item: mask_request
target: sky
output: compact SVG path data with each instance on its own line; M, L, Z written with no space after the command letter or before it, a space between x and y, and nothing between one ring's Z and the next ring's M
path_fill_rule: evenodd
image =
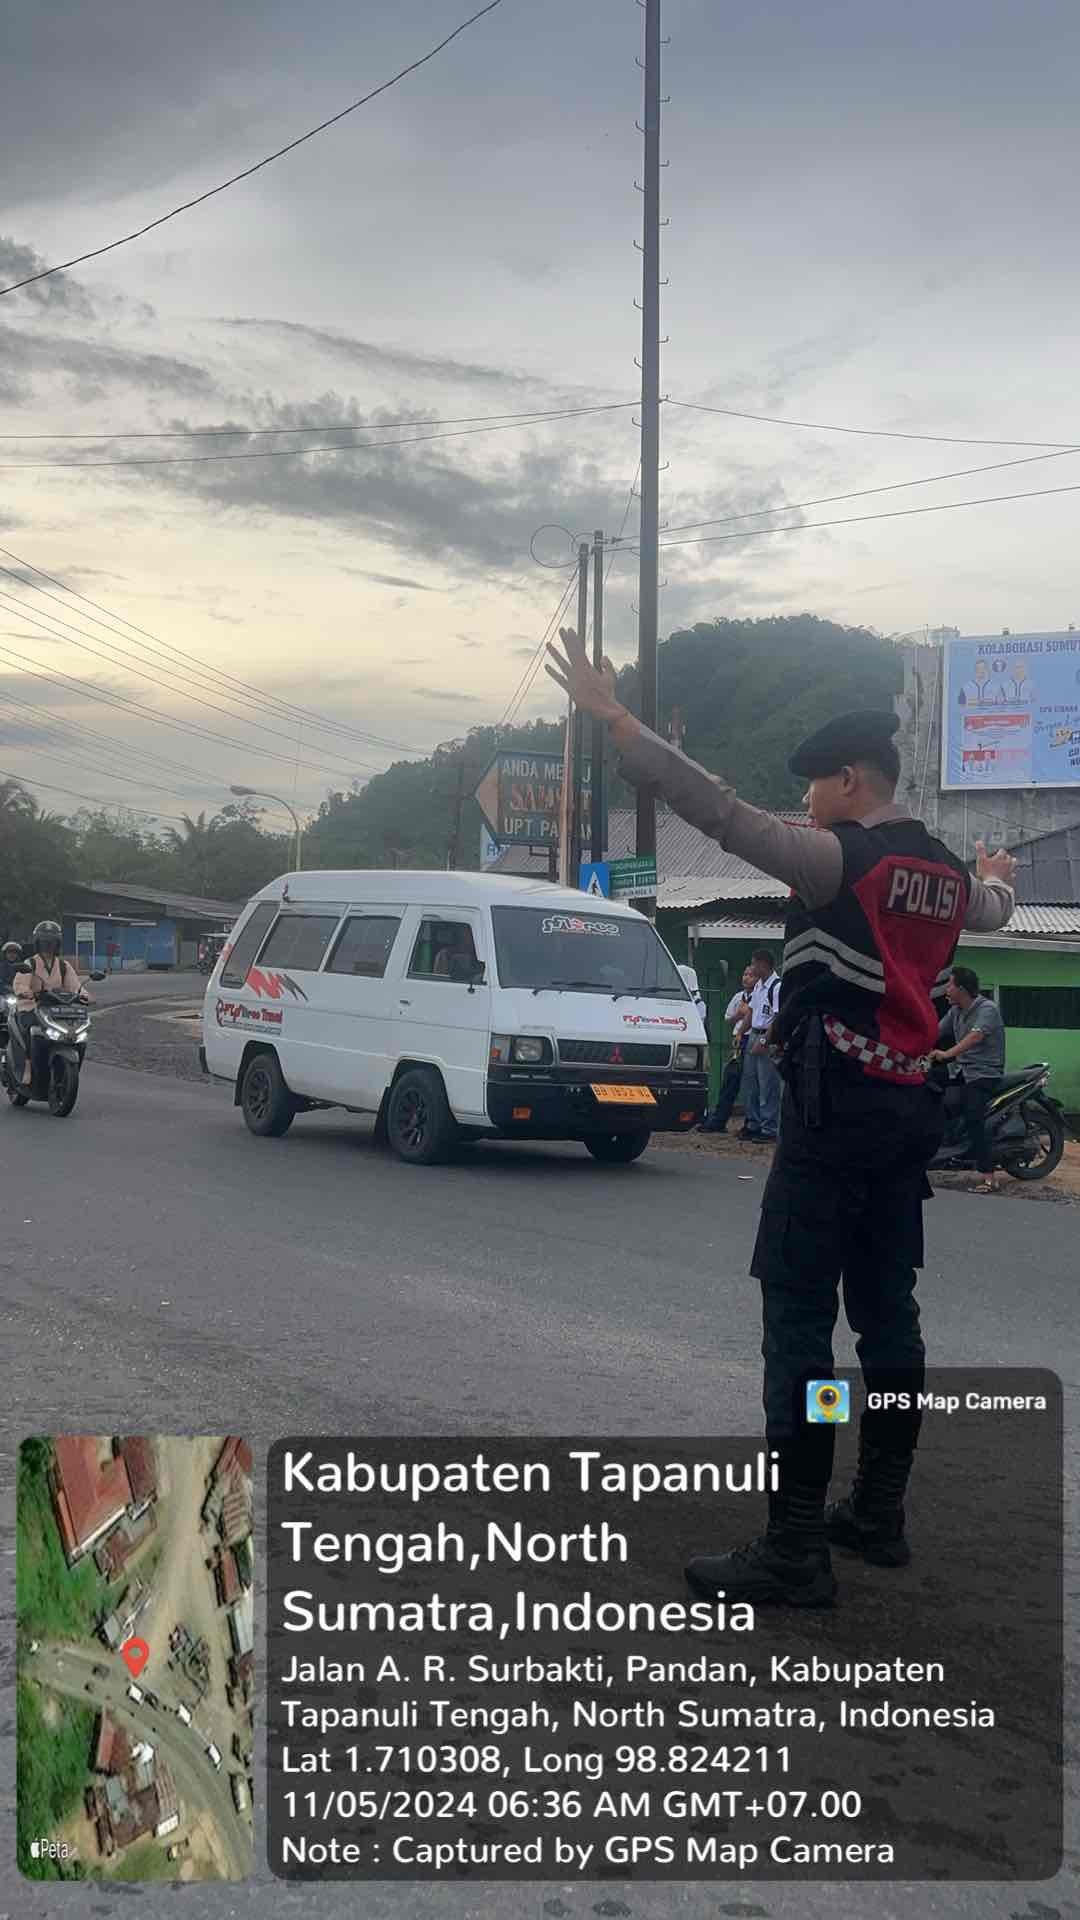
M314 808L325 793L508 714L562 593L573 539L635 526L639 387L641 11L628 0L505 0L433 61L301 149L128 246L0 301L0 729L0 773L21 776L58 812L86 796L168 818L220 807L237 781ZM675 543L661 554L660 634L713 617L803 612L898 634L946 624L970 633L1059 629L1080 618L1071 570L1080 493L816 529L812 521L1080 483L1080 452L1034 459L1047 442L1076 440L1075 88L1080 12L1070 0L766 1L751 9L665 0L662 523L672 529L741 514L740 537ZM250 164L420 57L470 13L469 0L401 0L392 8L201 0L62 0L15 10L7 25L0 284L112 240ZM96 462L315 445L318 435L185 441L109 437L199 428L428 423L604 406L607 412L397 445L403 429L385 426L367 451L107 468ZM605 600L608 650L620 664L636 649L636 554L614 556ZM766 424L692 410L676 401L841 425L1040 445L939 445ZM518 718L556 715L559 699L541 671L520 701ZM898 489L866 500L809 504L874 488ZM94 601L72 599L26 564Z

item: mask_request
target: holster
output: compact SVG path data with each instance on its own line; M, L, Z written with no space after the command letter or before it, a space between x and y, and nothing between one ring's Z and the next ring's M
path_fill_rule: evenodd
M778 1068L798 1105L803 1126L809 1130L819 1129L823 1123L823 1085L827 1043L821 1016L814 1011L801 1020L784 1042L777 1059Z

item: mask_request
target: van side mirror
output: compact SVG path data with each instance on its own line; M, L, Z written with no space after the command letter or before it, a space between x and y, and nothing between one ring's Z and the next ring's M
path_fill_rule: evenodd
M449 978L458 983L467 984L472 988L483 981L485 972L484 963L475 958L471 958L462 954L452 956L449 965Z

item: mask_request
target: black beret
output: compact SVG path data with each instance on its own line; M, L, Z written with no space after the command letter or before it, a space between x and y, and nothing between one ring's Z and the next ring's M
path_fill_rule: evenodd
M893 712L884 710L867 710L852 712L836 717L805 740L789 760L789 769L794 775L811 779L827 777L860 760L873 761L891 746L893 736L899 728L900 720Z

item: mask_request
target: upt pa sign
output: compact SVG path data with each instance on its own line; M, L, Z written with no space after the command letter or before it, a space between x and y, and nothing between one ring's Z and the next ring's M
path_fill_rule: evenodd
M495 756L474 793L492 837L502 845L549 846L558 842L564 768L562 755L539 755L506 751ZM587 834L591 819L591 764L584 762L581 829Z

